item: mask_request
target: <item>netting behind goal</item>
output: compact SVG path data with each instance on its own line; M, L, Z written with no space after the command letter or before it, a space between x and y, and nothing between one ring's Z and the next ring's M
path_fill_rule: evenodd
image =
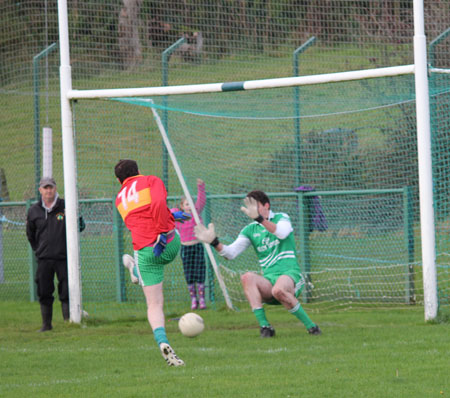
M248 221L239 209L246 193L254 189L264 190L271 197L273 210L289 213L294 226L299 260L308 282L302 297L307 306L327 309L408 306L423 300L419 220L414 85L413 76L399 76L303 87L239 92L112 100L79 100L75 106L79 193L81 197L113 198L119 187L113 175L113 166L121 157L136 158L142 173L159 175L165 180L170 197L170 205L175 206L182 192L178 179L164 152L161 137L150 106L155 108L164 124L191 194L196 196L196 178L205 180L208 200L202 216L205 222L213 222L223 243L231 243ZM247 270L259 271L255 254L249 250L232 262L216 257L233 304L238 307L245 305L239 276ZM167 270L165 287L167 308L175 311L189 308L189 298L179 258ZM119 273L107 291L126 289L126 303L142 303L142 297L118 271L120 264L111 260L109 273ZM449 290L448 265L438 264L439 302L448 304ZM214 306L223 304L223 298L211 269L208 270L207 297ZM444 110L448 104L448 80L444 79L432 95ZM96 222L94 211L82 241L82 247L99 244L89 233L89 224ZM125 244L113 250L131 252L129 236L124 232ZM103 274L98 263L92 262L90 267ZM443 115L438 111L434 120L442 120ZM91 295L92 304L98 299Z
M348 308L352 305L361 306L379 306L405 304L410 304L416 301L415 279L420 276L420 269L414 266L414 242L411 235L413 232L405 208L407 199L402 191L352 191L318 192L319 196L314 193L303 195L269 192L272 207L275 211L280 210L289 213L295 230L297 245L297 254L308 282L303 293L304 302L322 308ZM231 243L236 237L238 228L248 222L239 210L243 196L231 198L211 196L211 211L221 239L225 243ZM248 270L260 272L255 254L250 250L244 256L232 261L220 261L221 270L233 302L244 302L245 298L240 285L240 274ZM317 217L318 203L321 210L322 217ZM221 214L224 207L229 211L228 215Z

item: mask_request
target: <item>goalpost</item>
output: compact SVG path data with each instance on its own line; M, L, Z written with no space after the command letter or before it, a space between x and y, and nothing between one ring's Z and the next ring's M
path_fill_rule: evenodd
M58 0L61 59L60 73L61 85L61 109L62 119L64 178L66 203L67 237L71 320L77 323L81 321L82 292L80 272L79 238L77 224L78 200L76 166L72 120L71 101L76 99L150 96L165 96L163 95L253 90L316 84L346 80L353 80L407 74L415 74L419 174L423 275L425 311L425 320L435 319L437 312L437 291L435 253L435 234L432 183L431 162L430 116L429 107L426 47L426 40L424 32L423 1L414 0L415 35L414 40L414 65L321 75L239 82L128 89L90 90L72 90L68 32L67 9L66 0ZM190 201L192 208L192 197Z

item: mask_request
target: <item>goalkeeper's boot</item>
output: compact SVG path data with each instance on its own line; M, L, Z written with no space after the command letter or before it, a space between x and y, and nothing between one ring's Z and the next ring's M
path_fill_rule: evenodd
M272 326L268 325L269 326L262 326L260 329L260 334L262 338L267 338L274 337L275 335L275 330Z
M318 325L315 325L315 326L308 329L308 333L311 335L321 335L321 330Z
M165 360L169 366L183 366L185 365L184 361L179 358L169 344L165 343L161 343L159 347L162 355Z
M138 284L139 280L134 274L133 269L134 271L135 263L134 258L128 254L124 254L122 259L123 261L123 265L129 270L131 281L134 284Z

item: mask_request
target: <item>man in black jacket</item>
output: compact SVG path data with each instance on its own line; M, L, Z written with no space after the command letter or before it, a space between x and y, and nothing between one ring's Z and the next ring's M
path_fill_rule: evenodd
M64 320L69 320L69 299L68 280L66 238L65 207L64 199L60 198L57 192L55 180L50 177L43 177L40 182L39 191L41 195L41 200L30 207L27 214L26 233L31 246L36 256L38 265L35 278L42 316L42 326L39 331L44 332L52 329L52 312L54 299L53 294L55 289L54 282L55 272L58 280L58 293L62 308L62 313ZM84 229L83 221L80 217L80 230Z

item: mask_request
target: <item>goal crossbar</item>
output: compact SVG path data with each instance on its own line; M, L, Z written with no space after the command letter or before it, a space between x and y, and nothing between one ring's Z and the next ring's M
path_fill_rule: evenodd
M450 69L438 68L430 68L430 72L444 74L450 74Z
M237 91L257 90L262 89L303 86L339 82L384 77L390 77L415 73L415 65L403 65L401 66L361 70L303 76L244 81L238 82L229 82L202 84L132 88L101 89L95 90L68 90L67 95L68 100L83 99L117 98L130 97L177 95Z

